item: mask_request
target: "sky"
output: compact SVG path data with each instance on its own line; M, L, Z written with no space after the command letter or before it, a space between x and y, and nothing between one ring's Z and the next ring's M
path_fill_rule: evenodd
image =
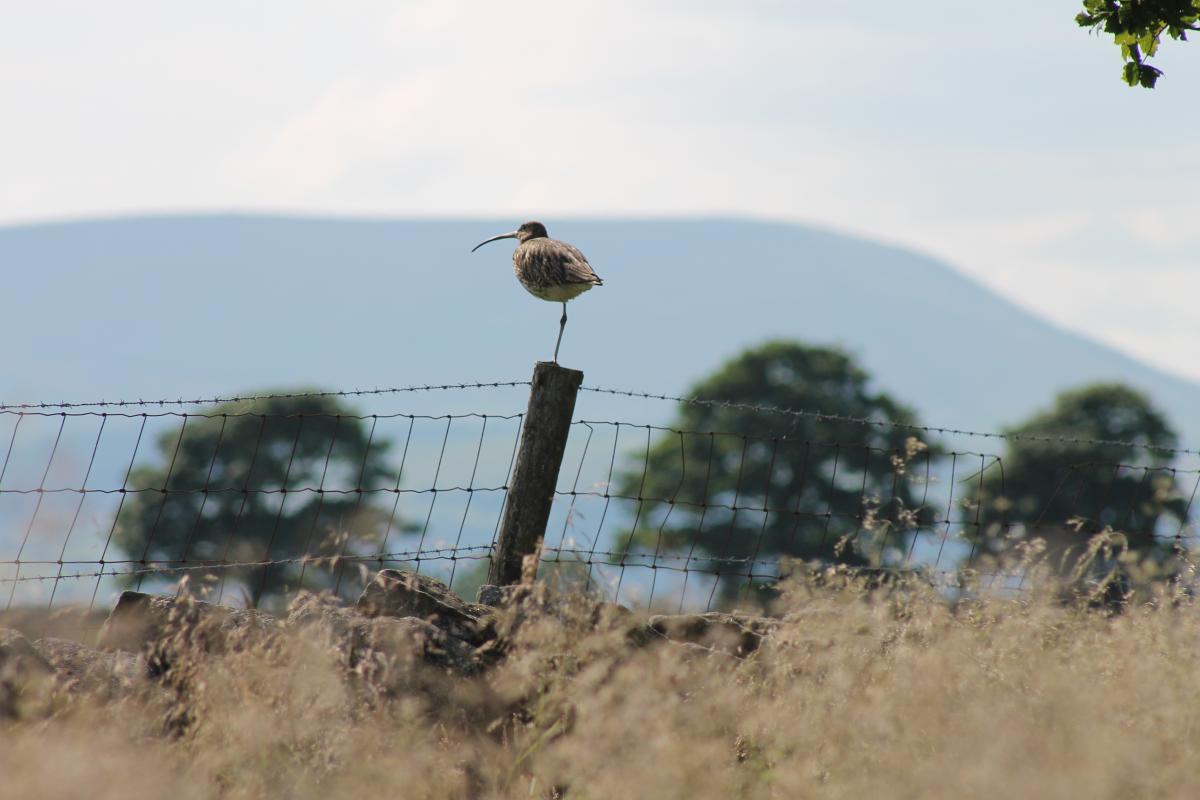
M837 2L804 0L608 0L596 2L418 0L414 2L211 1L189 5L113 0L103 2L0 3L0 224L128 214L234 210L399 217L511 216L513 220L620 215L732 215L815 224L906 246L940 257L1025 307L1179 375L1200 380L1200 192L1200 44L1167 42L1157 63L1167 73L1155 92L1128 89L1119 81L1120 57L1111 42L1075 27L1076 1L1024 0L982 6L954 0Z

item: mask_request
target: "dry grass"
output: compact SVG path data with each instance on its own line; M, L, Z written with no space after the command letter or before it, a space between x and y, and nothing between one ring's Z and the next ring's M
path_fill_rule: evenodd
M797 586L790 592L785 622L752 657L742 660L670 645L631 647L621 626L590 632L583 616L541 617L524 626L508 659L482 678L452 680L399 665L373 691L346 676L335 652L320 636L290 639L273 647L198 659L171 684L179 694L157 690L106 706L65 699L55 717L0 726L0 786L11 797L317 798L360 797L447 798L602 798L1007 797L1200 797L1195 730L1200 704L1200 613L1192 604L1149 604L1114 617L1042 601L988 601L952 608L920 586L887 593ZM179 720L182 707L188 723L182 734L164 720Z

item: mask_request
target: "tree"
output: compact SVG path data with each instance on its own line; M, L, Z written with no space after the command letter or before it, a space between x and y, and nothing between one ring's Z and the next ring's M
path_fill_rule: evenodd
M1083 0L1084 11L1075 16L1079 25L1112 35L1125 61L1123 77L1127 85L1153 88L1163 72L1145 61L1156 54L1164 33L1176 40L1186 40L1186 32L1200 30L1197 25L1200 20L1200 0Z
M779 556L866 566L901 560L913 531L928 515L919 507L929 450L904 429L886 423L914 423L915 413L886 394L872 391L868 374L842 351L775 340L740 354L691 389L693 395L716 403L684 404L669 431L662 432L641 463L625 472L618 484L618 495L637 498L636 521L617 546L624 552L687 553L697 560L694 567L721 575L720 589L727 597L747 582L772 581L771 570L753 562ZM770 413L726 404L820 411L824 416ZM870 418L885 424L867 425L845 418ZM914 458L922 459L920 469L907 469Z
M1173 520L1175 529L1185 520L1187 504L1169 467L1174 457L1167 449L1177 445L1177 436L1163 415L1141 393L1121 384L1097 384L1059 394L1052 407L1005 431L1010 437L1001 471L991 469L971 490L971 505L977 504L980 524L967 531L973 545L971 557L1012 555L1015 544L1037 537L1048 545L1053 556L1084 552L1091 537L1110 530L1122 535L1124 546L1141 557L1163 558L1176 544L1173 537L1161 535Z
M128 494L117 519L114 543L133 562L177 565L293 559L306 555L321 557L358 553L391 524L388 515L363 488L385 487L395 480L384 460L389 443L373 437L371 426L333 397L277 395L254 404L253 409L224 404L202 414L186 415L178 426L157 438L157 463L135 467L130 477ZM333 587L341 570L290 562L278 565L211 571L211 579L240 582L254 606L301 585L314 589ZM204 570L192 573L194 581L205 578Z

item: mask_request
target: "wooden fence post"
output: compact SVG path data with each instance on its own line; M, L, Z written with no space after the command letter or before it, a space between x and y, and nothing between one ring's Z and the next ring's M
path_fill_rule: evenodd
M552 362L537 362L533 375L530 398L523 424L521 438L499 532L495 554L489 570L488 583L499 586L520 584L524 557L539 553L549 517L578 392L583 379L583 372L564 368Z

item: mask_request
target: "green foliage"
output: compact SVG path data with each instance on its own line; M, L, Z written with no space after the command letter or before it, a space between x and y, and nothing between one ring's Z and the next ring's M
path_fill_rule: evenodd
M1059 394L1054 406L1006 432L1021 438L1011 439L1005 456L1003 473L993 470L973 487L971 501L979 504L981 526L967 532L976 542L976 555L1006 553L1018 540L1005 530L1005 523L1022 523L1025 539L1035 536L1049 540L1052 547L1083 546L1089 538L1110 528L1123 535L1130 549L1145 554L1170 548L1171 540L1154 537L1161 523L1184 521L1187 505L1169 468L1172 454L1136 446L1174 447L1178 438L1163 415L1139 392L1119 384L1098 384ZM1086 439L1128 443L1095 444ZM1062 443L1061 438L1080 440Z
M1197 25L1200 20L1200 0L1083 0L1084 11L1075 16L1079 26L1100 30L1112 36L1126 62L1123 71L1123 79L1131 87L1153 88L1163 71L1146 63L1145 59L1155 56L1164 33L1176 40L1186 40L1186 31L1200 30Z
M791 558L865 565L888 563L904 550L914 527L927 515L919 508L924 468L905 471L911 458L929 459L928 448L901 429L812 416L784 415L720 405L683 405L672 427L681 432L664 432L649 450L646 463L626 472L618 483L618 495L653 499L638 503L636 526L617 545L627 552L686 552L699 559L692 567L724 574L721 589L728 596L749 571L745 565L731 565L730 559ZM886 394L871 391L868 374L842 351L776 340L740 354L691 389L693 396L730 403L816 411L829 415L911 423L915 413ZM767 567L755 565L757 575Z
M140 562L244 562L353 553L389 529L389 514L374 505L372 495L356 492L356 488L388 485L394 478L383 460L389 443L372 439L369 426L333 397L275 398L258 402L250 409L235 405L218 406L203 416L189 416L175 429L164 433L157 439L157 463L134 468L129 487L143 490L129 494L118 517L114 542L130 559ZM332 587L340 569L292 564L223 571L207 579L238 580L255 604L302 585L313 590ZM192 574L194 580L205 580L203 571Z

